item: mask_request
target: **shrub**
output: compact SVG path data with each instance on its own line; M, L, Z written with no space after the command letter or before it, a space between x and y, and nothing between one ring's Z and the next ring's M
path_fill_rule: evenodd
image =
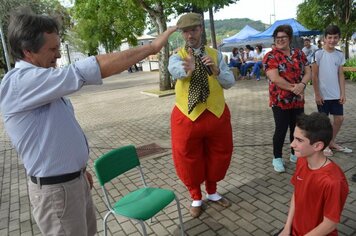
M345 76L346 79L350 79L352 81L356 81L356 72L346 71L344 72ZM347 60L344 66L349 67L356 67L356 58L354 57L355 58L351 58Z

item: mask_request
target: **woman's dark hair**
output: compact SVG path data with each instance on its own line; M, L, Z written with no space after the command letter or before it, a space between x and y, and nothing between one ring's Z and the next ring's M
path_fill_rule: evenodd
M317 112L314 112L309 115L303 114L297 117L296 126L301 129L304 133L305 137L307 137L310 141L311 146L313 143L320 141L324 143L324 148L326 148L329 144L332 138L333 134L333 129L330 120L326 114Z
M293 31L292 27L289 25L288 25L284 24L286 25L281 25L279 26L274 30L273 35L274 40L276 40L277 35L279 32L283 32L286 33L289 38L290 42L292 41Z
M234 47L232 50L232 52L234 55L238 53L238 48Z
M253 51L255 49L250 45L246 45L245 47L250 50Z
M259 52L262 52L262 47L263 49L262 45L256 45L256 48L260 49L259 50Z
M56 20L48 16L41 15L37 15L30 13L13 13L10 19L8 30L8 37L10 48L11 54L15 60L23 59L24 55L23 51L26 50L36 53L44 45L45 41L44 37L44 33L59 33L59 29L58 24Z

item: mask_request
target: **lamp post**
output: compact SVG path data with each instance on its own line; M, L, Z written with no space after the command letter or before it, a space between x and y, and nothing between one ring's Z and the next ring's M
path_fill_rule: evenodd
M270 14L270 25L272 25L271 17L274 16L275 19L275 14Z

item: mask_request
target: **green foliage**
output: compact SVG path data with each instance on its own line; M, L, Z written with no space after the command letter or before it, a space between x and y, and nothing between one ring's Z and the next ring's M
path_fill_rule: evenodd
M7 0L0 2L0 22L3 26L4 34L7 35L7 28L9 17L11 12L20 8L24 8L25 12L29 12L29 7L35 14L46 14L51 16L57 19L60 24L60 29L61 39L64 40L65 35L71 24L69 13L67 9L60 4L58 0Z
M297 19L304 25L308 28L313 29L324 30L328 25L333 24L338 25L341 29L343 35L349 37L356 29L356 2L349 0L307 0L302 3L298 5L297 14Z
M356 72L346 71L343 73L345 74L345 78L350 79L352 81L356 81ZM349 67L356 67L356 58L352 58L347 60L344 66Z
M240 19L236 18L234 19L216 20L214 21L217 41L218 44L220 44L224 38L230 37L234 35L240 31L244 26L248 25L260 31L264 31L266 26L265 24L260 21L255 21L245 18ZM180 33L176 32L170 36L169 40L171 48L175 49L179 47L184 46L184 41ZM210 24L209 20L205 20L205 29L207 33L207 39L208 45L211 41ZM150 31L149 34L154 32Z
M65 40L65 35L71 24L70 18L67 9L60 4L58 0L0 0L0 27L1 25L3 30L4 36L4 41L7 42L7 34L10 15L13 11L18 11L20 9L26 13L31 12L38 14L46 14L56 18L60 25L60 34L62 41ZM2 46L0 46L0 67L5 68L5 58L4 51Z
M323 31L327 26L331 24L335 24L339 26L341 30L342 41L345 43L345 55L348 59L348 41L353 33L356 31L356 1L352 0L305 0L304 2L298 5L297 14L297 19L305 26L310 29L315 29Z
M73 31L81 38L81 41L71 39L71 43L76 44L76 47L81 49L82 52L92 55L96 55L99 45L101 45L105 48L106 52L111 52L118 49L123 40L127 40L131 45L136 45L137 43L136 35L140 35L143 33L145 22L145 13L134 5L131 0L77 0L71 12L71 14L76 21Z
M192 12L197 12L198 8L200 11L204 12L209 10L209 8L213 8L215 12L231 4L235 3L240 0L203 0L205 1L199 0L182 0L184 1L179 1L181 5L176 6L175 9L178 15L182 14L182 13L194 11Z

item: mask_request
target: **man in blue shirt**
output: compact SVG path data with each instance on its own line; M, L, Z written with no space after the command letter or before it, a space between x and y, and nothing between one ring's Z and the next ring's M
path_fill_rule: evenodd
M170 28L159 36L150 44L120 52L90 57L82 61L77 62L65 68L56 68L56 62L60 55L60 42L57 21L47 16L19 13L12 16L8 29L8 36L12 55L16 61L15 68L8 72L2 80L0 88L0 106L6 131L23 162L27 173L30 177L28 182L30 199L33 207L33 215L43 235L96 235L96 218L90 190L93 184L91 175L84 170L89 157L89 149L86 137L75 117L73 108L69 100L63 97L78 91L83 85L97 85L102 84L102 79L125 70L131 65L143 59L149 55L157 53L167 42L169 35L175 31L175 27Z

